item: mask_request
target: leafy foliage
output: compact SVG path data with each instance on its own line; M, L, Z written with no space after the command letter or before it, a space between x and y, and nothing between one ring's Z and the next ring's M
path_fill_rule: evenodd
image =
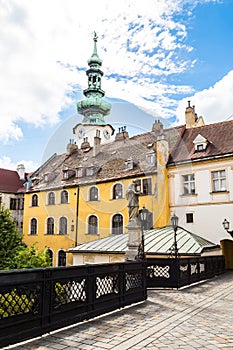
M6 208L2 205L0 208L0 269L10 269L14 268L14 258L17 254L19 249L23 248L22 238L18 232L14 222L11 216L10 210Z
M18 269L31 268L43 268L51 266L51 261L49 255L47 251L40 251L36 245L36 244L26 247L22 240L22 236L18 232L14 222L11 216L11 212L2 205L0 208L0 270Z
M23 313L26 313L30 311L34 303L34 299L30 299L25 295L23 295L19 296L16 291L17 290L12 290L11 292L4 294L0 294L0 318L4 317L8 317L12 315Z
M21 248L17 253L14 259L14 267L15 269L36 268L43 268L50 267L51 265L51 261L47 251L41 251L40 252L35 243L34 245L26 247Z

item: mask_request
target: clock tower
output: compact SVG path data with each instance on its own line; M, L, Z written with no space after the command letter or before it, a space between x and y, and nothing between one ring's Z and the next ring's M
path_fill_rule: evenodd
M94 139L97 133L101 139L101 143L106 143L111 141L111 137L114 132L114 128L110 125L106 123L105 118L110 112L111 108L111 104L107 102L103 99L105 92L101 88L101 80L103 73L101 69L102 61L99 57L97 51L97 35L94 31L94 46L93 53L88 62L89 68L86 72L88 79L88 87L82 92L86 98L82 100L77 103L77 110L79 114L83 115L82 123L77 124L74 128L73 131L76 137L76 143L79 147L83 143L84 139L89 142L90 146L92 147L94 143Z

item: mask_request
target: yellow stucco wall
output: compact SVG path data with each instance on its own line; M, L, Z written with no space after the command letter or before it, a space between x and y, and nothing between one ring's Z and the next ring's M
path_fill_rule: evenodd
M113 215L119 213L123 215L124 234L127 232L126 226L128 222L128 209L127 205L128 203L125 197L126 189L133 179L122 179L122 180L84 186L80 186L79 200L78 223L78 243L82 244L82 243L109 236L112 231L112 219ZM151 178L152 184L152 195L147 195L139 196L139 209L145 206L149 211L153 213L153 221L154 227L162 227L168 224L169 216L168 201L167 178L165 172L161 178L160 176L160 183L157 182L157 175L149 175L145 178ZM87 225L89 215L96 215L98 218L98 235L87 234ZM123 199L112 199L113 187L117 183L121 183L123 187ZM98 201L89 201L89 191L92 186L97 186L99 193ZM145 177L135 178L136 179L142 179Z
M76 210L77 202L77 189L73 188L68 188L68 204L60 204L60 194L63 189L53 191L55 194L55 205L48 205L47 197L49 192L37 192L38 198L38 206L32 206L32 197L34 193L25 193L23 237L24 241L28 246L36 242L37 242L40 249L50 248L53 252L54 257L52 265L57 266L57 254L60 249L66 250L75 245ZM59 234L59 218L63 216L66 217L68 222L67 229L67 235L63 235ZM54 234L50 235L46 234L47 228L46 223L48 217L54 217ZM36 218L38 224L37 231L37 235L30 235L30 222L32 218ZM66 260L68 265L72 264L72 257L69 253Z

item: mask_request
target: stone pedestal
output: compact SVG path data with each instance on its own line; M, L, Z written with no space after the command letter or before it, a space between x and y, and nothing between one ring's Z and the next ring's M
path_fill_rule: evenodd
M134 219L130 221L126 227L128 230L128 241L127 248L125 256L125 260L128 261L135 261L138 255L138 248L141 242L141 227L140 222L136 219Z

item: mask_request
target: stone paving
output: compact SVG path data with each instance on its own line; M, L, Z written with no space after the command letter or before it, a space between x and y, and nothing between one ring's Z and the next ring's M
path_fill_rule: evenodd
M9 347L4 349L27 350L57 350L61 349L70 350L104 350L108 349L121 350L133 349L138 350L146 349L150 350L199 349L233 349L233 270L225 274L181 290L148 290L148 300L142 303L131 306L101 317L58 331L23 344Z

